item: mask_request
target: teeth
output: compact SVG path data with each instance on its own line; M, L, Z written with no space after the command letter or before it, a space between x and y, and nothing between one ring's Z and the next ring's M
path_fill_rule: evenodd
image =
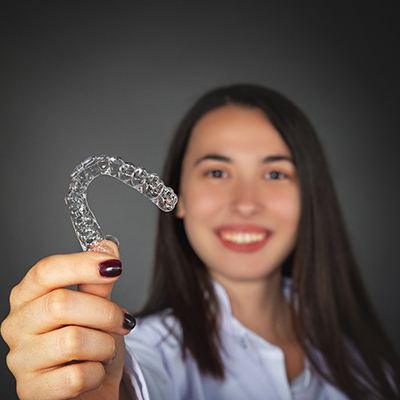
M243 233L223 232L225 233L221 233L222 238L225 240L240 244L249 243L260 241L264 239L265 237L265 233Z

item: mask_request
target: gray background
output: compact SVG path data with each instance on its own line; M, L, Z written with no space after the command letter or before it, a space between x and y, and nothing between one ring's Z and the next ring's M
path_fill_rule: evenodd
M388 333L400 351L398 240L399 215L398 154L399 56L398 1L369 2L266 2L183 2L173 1L160 2L15 1L2 4L0 31L1 50L0 91L1 172L2 176L1 216L2 228L1 253L1 320L8 313L8 292L38 259L48 254L79 251L63 200L72 168L89 155L103 153L117 155L155 172L160 170L172 132L184 112L201 93L214 86L242 81L268 85L285 93L302 107L316 126L326 150L362 274L374 305ZM144 302L150 274L157 209L137 193L107 177L94 182L89 192L90 203L105 230L119 237L125 271L114 292L115 301L134 311ZM14 398L14 380L5 365L6 346L1 342L1 398Z

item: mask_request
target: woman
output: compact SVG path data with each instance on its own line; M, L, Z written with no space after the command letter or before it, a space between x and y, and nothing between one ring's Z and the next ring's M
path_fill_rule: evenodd
M399 361L373 312L358 274L322 149L309 122L299 109L283 96L272 90L252 85L235 85L217 89L204 95L185 116L171 146L164 173L164 181L178 191L180 199L175 214L160 214L153 281L148 302L140 313L137 328L126 337L126 353L121 338L135 325L132 317L108 300L111 288L121 271L119 260L108 260L106 253L118 256L116 246L106 241L98 252L49 257L36 264L12 293L10 314L2 325L2 334L11 348L7 363L17 379L17 389L22 398L68 398L80 395L84 398L115 398L142 397L173 399L392 399L399 398ZM70 292L64 286L79 283L81 292ZM125 353L125 377L121 379Z

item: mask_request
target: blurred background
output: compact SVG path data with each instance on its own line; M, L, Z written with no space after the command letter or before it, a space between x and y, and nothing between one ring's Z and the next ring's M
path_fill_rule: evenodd
M316 127L326 151L363 278L379 316L395 346L400 352L400 302L398 257L399 233L399 134L398 125L400 49L399 1L337 1L333 2L283 1L213 1L40 1L3 1L0 10L0 65L1 205L2 241L0 320L4 319L9 310L8 296L11 289L37 260L48 254L80 251L64 202L70 174L75 165L92 154L118 155L153 172L160 172L171 135L182 115L203 92L217 85L245 82L267 85L287 95L305 111ZM90 204L105 231L119 238L125 271L114 291L114 301L133 311L142 305L146 296L151 270L157 208L138 194L113 179L105 177L96 180L89 189ZM6 345L0 340L0 371L2 398L15 399L15 382L5 365Z

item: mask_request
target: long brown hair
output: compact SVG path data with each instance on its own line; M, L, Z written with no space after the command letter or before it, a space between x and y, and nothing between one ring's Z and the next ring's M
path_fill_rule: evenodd
M212 90L201 97L187 113L180 124L170 147L163 173L163 180L179 193L182 162L192 129L199 119L209 111L228 104L233 104L261 109L291 150L297 169L300 183L302 211L299 226L298 240L294 250L282 266L282 273L291 276L297 304L293 319L297 337L303 346L309 360L318 373L352 399L391 399L400 398L400 363L395 351L377 319L362 282L346 231L339 204L324 153L313 127L301 110L282 94L261 86L246 84L238 84ZM183 356L190 352L202 372L221 379L225 376L219 350L222 342L218 332L218 322L219 310L211 279L204 264L191 247L184 230L182 220L175 217L173 213L160 213L156 243L154 272L148 301L138 316L145 316L168 308L179 322L182 330L182 346ZM321 366L321 355L325 366Z

